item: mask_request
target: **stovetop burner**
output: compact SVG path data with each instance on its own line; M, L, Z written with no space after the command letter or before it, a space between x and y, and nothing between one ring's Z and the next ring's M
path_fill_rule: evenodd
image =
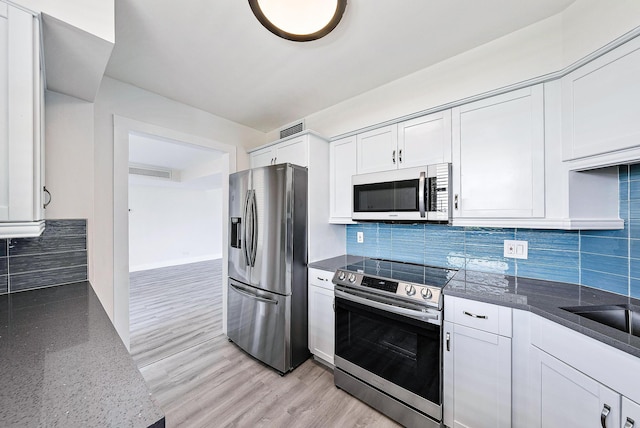
M402 282L406 282L423 285L427 285L441 288L445 286L457 271L452 269L442 268L424 265L379 259L371 258L342 267L341 270L357 273L361 273L367 276L373 276Z
M379 259L365 259L360 262L354 263L338 269L335 274L333 280L337 290L355 293L365 298L378 298L382 297L388 300L409 302L414 305L441 306L441 290L455 274L457 270Z

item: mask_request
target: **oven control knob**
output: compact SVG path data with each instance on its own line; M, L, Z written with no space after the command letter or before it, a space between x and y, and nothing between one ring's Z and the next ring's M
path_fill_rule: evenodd
M338 274L338 279L342 281L343 280L345 279L346 275L347 274L343 271L339 271Z
M348 281L352 283L354 283L356 280L356 275L352 273L350 273L348 277Z
M408 283L405 287L406 294L409 296L413 296L416 292L415 288L413 285L409 284Z
M421 295L425 300L433 298L432 297L432 291L428 288L422 288L421 291Z

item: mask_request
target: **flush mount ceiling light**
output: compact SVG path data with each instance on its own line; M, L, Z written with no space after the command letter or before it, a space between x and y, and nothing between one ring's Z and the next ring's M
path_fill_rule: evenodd
M339 23L346 8L347 0L248 0L254 14L263 26L276 35L285 39L295 41L310 41L318 39L330 33Z

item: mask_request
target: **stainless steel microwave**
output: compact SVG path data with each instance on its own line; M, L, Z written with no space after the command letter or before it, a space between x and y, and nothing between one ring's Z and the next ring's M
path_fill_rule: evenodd
M450 222L452 201L451 186L451 163L442 163L422 167L356 175L352 177L353 198L352 205L352 220L357 221L410 222L432 221L437 222Z

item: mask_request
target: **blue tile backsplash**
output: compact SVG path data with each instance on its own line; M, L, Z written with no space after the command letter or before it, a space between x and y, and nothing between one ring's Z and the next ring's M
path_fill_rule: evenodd
M86 220L77 220L46 220L45 230L39 237L27 238L0 239L0 294L10 293L38 288L49 287L87 280L87 233Z
M400 224L366 223L347 226L347 254L381 258L439 266L502 273L516 276L586 285L640 299L640 164L619 167L620 216L625 222L625 229L601 231L574 231L498 228L455 227L435 224ZM529 247L529 258L525 260L503 258L503 243L505 239L527 240ZM355 234L360 231L364 232L364 243L358 244Z

